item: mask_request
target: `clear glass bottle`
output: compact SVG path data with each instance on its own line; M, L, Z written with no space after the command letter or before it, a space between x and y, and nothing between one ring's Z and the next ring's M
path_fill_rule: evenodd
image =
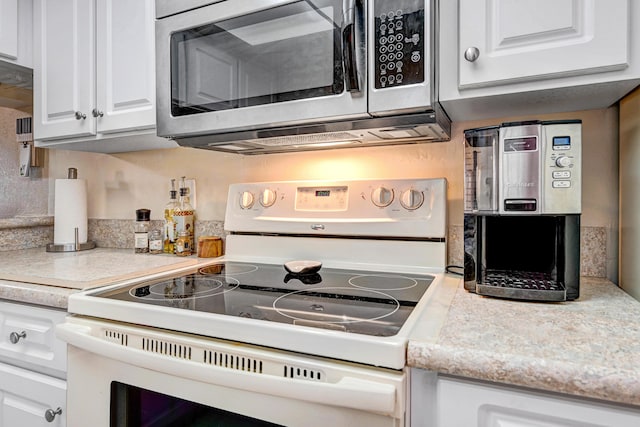
M161 230L157 229L153 229L149 234L149 253L154 254L158 254L163 252L163 239Z
M136 212L136 222L134 226L134 249L135 253L149 253L149 238L150 216L150 209L137 209Z
M194 209L190 203L189 190L185 183L185 177L182 177L180 188L180 199L178 205L174 211L174 219L176 223L176 231L180 236L180 232L186 231L190 239L189 243L189 247L192 248L194 243Z
M163 246L163 252L172 254L175 253L175 242L177 234L176 231L176 224L174 216L175 210L178 206L177 197L177 192L175 188L175 179L171 179L171 183L170 198L169 202L165 205L164 212Z
M192 254L192 248L190 242L190 234L186 231L180 231L175 243L176 255L179 256L188 256Z

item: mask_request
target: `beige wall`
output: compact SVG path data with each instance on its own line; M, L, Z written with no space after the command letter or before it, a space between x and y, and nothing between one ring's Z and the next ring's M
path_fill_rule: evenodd
M50 150L50 178L64 178L68 167L78 167L79 177L87 179L89 191L88 217L111 219L133 219L135 208L146 207L152 209L152 219L161 219L161 211L168 197L169 179L183 175L197 179L197 217L204 220L223 220L224 216L228 184L233 182L301 179L400 178L446 177L449 184L449 222L453 225L462 225L463 129L496 124L506 121L525 120L533 117L511 117L498 120L454 123L451 142L357 149L345 149L316 152L245 156L185 148L107 155L56 150ZM539 116L535 119L583 119L583 225L603 227L617 231L618 211L617 192L618 154L617 149L618 127L618 108ZM53 181L51 180L50 212L52 212Z
M620 104L620 247L619 280L620 286L637 299L640 300L640 231L640 133L640 89L636 89L631 95L626 97Z

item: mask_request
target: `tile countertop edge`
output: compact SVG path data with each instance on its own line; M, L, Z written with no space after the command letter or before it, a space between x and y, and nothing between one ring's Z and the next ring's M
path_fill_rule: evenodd
M515 354L505 344L505 352L490 351L465 346L444 344L440 333L443 327L452 319L440 319L441 326L437 330L432 328L426 335L421 329L417 334L412 334L407 350L407 363L408 367L424 369L444 374L546 391L578 397L592 398L612 403L640 406L640 368L628 369L600 364L576 363L549 358L531 357ZM456 293L467 293L462 287L462 281L458 280L450 302L450 307L456 307L455 297ZM616 286L602 278L603 284L598 286ZM450 288L447 292L451 294L452 280L443 288ZM513 304L523 304L514 300Z

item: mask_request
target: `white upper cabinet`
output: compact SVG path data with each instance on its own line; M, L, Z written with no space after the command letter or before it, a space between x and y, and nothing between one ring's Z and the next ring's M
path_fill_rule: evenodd
M0 0L0 58L5 59L10 59L15 60L18 56L18 13L17 8L18 4L17 0Z
M465 60L460 61L460 88L485 86L497 84L624 69L628 66L628 37L627 0L588 1L582 0L460 0L460 20L459 39L460 52Z
M640 21L640 3L625 0L460 0L440 2L440 99L453 120L466 120L524 114L532 114L600 108L606 108L618 100L640 83L640 33L630 23Z
M133 2L122 0L79 1L69 0L48 1L35 0L34 9L35 40L34 95L34 132L37 146L101 152L117 152L178 146L173 142L155 136L155 24L154 0L141 0Z
M0 60L9 62L29 68L33 67L33 38L32 34L33 30L32 19L32 0L0 0Z
M155 17L153 0L135 1L112 0L112 1L97 1L96 28L96 46L97 97L95 106L99 131L106 133L132 129L155 128Z
M84 1L78 2L71 0L56 1L36 0L34 6L34 35L35 64L34 71L34 137L39 140L69 137L95 135L97 127L95 118L91 117L91 111L95 106L95 25L94 21L95 5L93 1Z

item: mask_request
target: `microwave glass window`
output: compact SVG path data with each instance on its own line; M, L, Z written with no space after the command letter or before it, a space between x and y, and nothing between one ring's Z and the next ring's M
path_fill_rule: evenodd
M319 0L314 2L300 1L174 33L171 37L171 71L172 115L177 116L222 110L344 93L341 34L342 18L342 0Z
M263 427L275 427L282 426L242 415L214 408L182 399L114 381L111 385L111 406L110 427L141 426L154 427L214 426Z

